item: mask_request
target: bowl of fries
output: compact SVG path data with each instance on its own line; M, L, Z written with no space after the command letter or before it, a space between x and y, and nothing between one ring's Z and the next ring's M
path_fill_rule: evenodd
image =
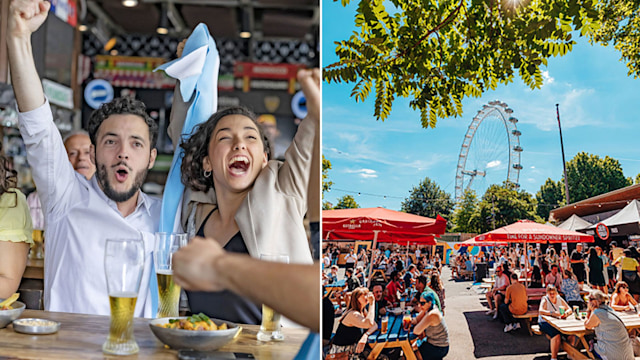
M233 340L238 336L242 329L240 326L234 323L217 319L211 319L201 313L187 317L163 318L151 320L149 325L154 335L163 343L171 348L176 350L187 349L206 351L215 350L225 345Z
M5 303L5 299L0 299L0 303L4 303L0 307L0 329L5 327L19 317L25 309L25 304L18 301L14 301L19 297L15 294L10 298L6 300L10 300Z

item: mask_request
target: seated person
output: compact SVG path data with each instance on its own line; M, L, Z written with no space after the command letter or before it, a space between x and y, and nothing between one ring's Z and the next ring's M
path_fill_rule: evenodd
M564 269L563 275L563 279L561 285L561 290L566 300L570 306L577 306L582 310L585 306L584 302L580 295L581 287L571 269L572 268Z
M562 277L560 273L559 274L559 269L557 264L553 264L552 266L551 264L551 270L545 277L545 284L549 285L550 284L554 285L556 288L560 288L561 286L562 281Z
M546 288L546 295L541 300L538 319L540 330L546 334L551 338L550 342L551 354L551 360L557 360L558 353L561 343L561 333L541 317L544 315L559 318L565 318L572 312L570 307L563 298L559 296L556 287L550 284Z
M350 292L361 286L361 284L359 280L354 276L354 272L352 268L349 268L345 270L345 278L346 290Z
M332 265L330 268L330 272L327 276L326 278L325 285L329 285L334 283L337 282L337 274L339 269L337 265Z
M372 292L374 296L375 302L375 321L378 322L382 316L386 315L386 311L387 303L386 299L384 299L384 292L382 284L375 284L372 288Z
M541 288L543 287L542 276L540 268L536 265L534 265L532 270L531 273L531 281L530 288Z
M418 348L420 355L423 360L441 360L448 354L449 348L449 338L448 329L442 314L436 305L436 300L437 295L425 292L421 294L420 307L420 312L415 320L416 325L413 330L413 334L427 338L421 343Z
M497 311L498 306L503 302L505 292L510 283L510 281L506 274L503 273L503 265L499 265L496 269L495 283L492 289L486 293L486 298L490 309L487 313L487 315L492 315L495 320L498 316Z
M631 311L635 310L637 303L633 297L629 292L629 287L627 283L623 281L621 281L616 284L612 297L611 304L611 308L618 311Z
M512 273L511 278L512 279L511 284L507 287L505 296L504 303L499 306L499 312L505 325L504 332L508 332L520 328L520 323L512 315L522 315L527 313L528 308L526 287L518 281L516 273Z
M361 353L367 342L368 336L377 330L377 325L374 319L374 312L366 310L371 308L375 300L373 295L365 287L361 287L354 290L345 312L339 320L339 324L333 339L332 345L328 352L330 354L335 354L344 352ZM367 332L362 330L367 328Z
M386 287L386 293L387 291L386 299L389 305L395 306L399 301L398 294L403 292L404 290L399 280L399 273L394 270L390 276L391 280Z
M635 359L632 346L627 333L626 327L620 318L614 314L611 308L606 303L608 297L599 290L595 290L589 297L588 308L588 316L585 322L585 329L595 329L597 341L594 345L593 352L596 357L602 359L631 360Z

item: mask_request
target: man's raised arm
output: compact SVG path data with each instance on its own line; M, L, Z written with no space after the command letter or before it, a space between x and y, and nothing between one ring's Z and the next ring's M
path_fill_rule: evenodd
M42 24L46 19L50 6L49 1L37 0L12 0L10 5L7 44L9 57L11 80L20 113L30 111L42 105L45 101L43 90L34 62L31 41L31 36Z

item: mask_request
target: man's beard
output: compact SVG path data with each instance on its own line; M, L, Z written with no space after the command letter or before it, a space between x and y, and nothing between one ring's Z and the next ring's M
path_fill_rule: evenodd
M130 189L124 192L117 192L111 185L109 181L106 166L102 164L98 164L96 173L97 179L105 194L108 198L118 203L127 201L133 197L141 187L145 179L148 172L146 168L138 172L135 176L134 181Z

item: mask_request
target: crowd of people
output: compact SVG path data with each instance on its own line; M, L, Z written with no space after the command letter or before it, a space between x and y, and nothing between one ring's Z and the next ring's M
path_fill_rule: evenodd
M413 334L417 335L413 345L416 356L424 360L444 358L449 350L448 330L444 320L445 300L445 291L440 275L442 263L438 255L432 255L418 248L410 254L394 251L390 248L375 249L373 252L362 249L356 258L354 248L344 249L344 276L339 275L340 268L337 263L341 252L336 246L325 248L323 259L323 283L324 287L323 308L323 337L327 358L334 359L341 358L345 353L356 354L365 354L372 349L367 342L369 335L378 330L378 325L384 317L399 309L409 311L412 315ZM381 357L398 358L398 354L391 350L384 350ZM332 286L344 287L344 291L327 291ZM353 255L356 263L347 265L346 258ZM336 321L338 325L332 338L332 334ZM371 275L365 273L364 269L371 270Z
M451 264L459 275L480 263L486 263L490 269L494 269L493 287L486 292L486 298L489 309L486 313L505 323L504 333L520 328L520 324L514 316L527 314L530 303L524 283L531 288L545 288L545 294L540 300L538 307L538 321L541 331L550 338L551 360L557 359L562 334L545 320L544 316L565 318L577 310L587 310L586 329L595 329L595 340L591 350L603 359L633 359L633 350L624 324L612 311L635 311L640 293L639 285L640 255L635 247L619 248L614 240L606 252L598 245L586 249L580 242L570 254L564 248L557 252L551 245L544 252L530 245L526 250L522 247L496 247L475 256L464 254L456 257ZM576 339L568 337L567 341L576 343Z

